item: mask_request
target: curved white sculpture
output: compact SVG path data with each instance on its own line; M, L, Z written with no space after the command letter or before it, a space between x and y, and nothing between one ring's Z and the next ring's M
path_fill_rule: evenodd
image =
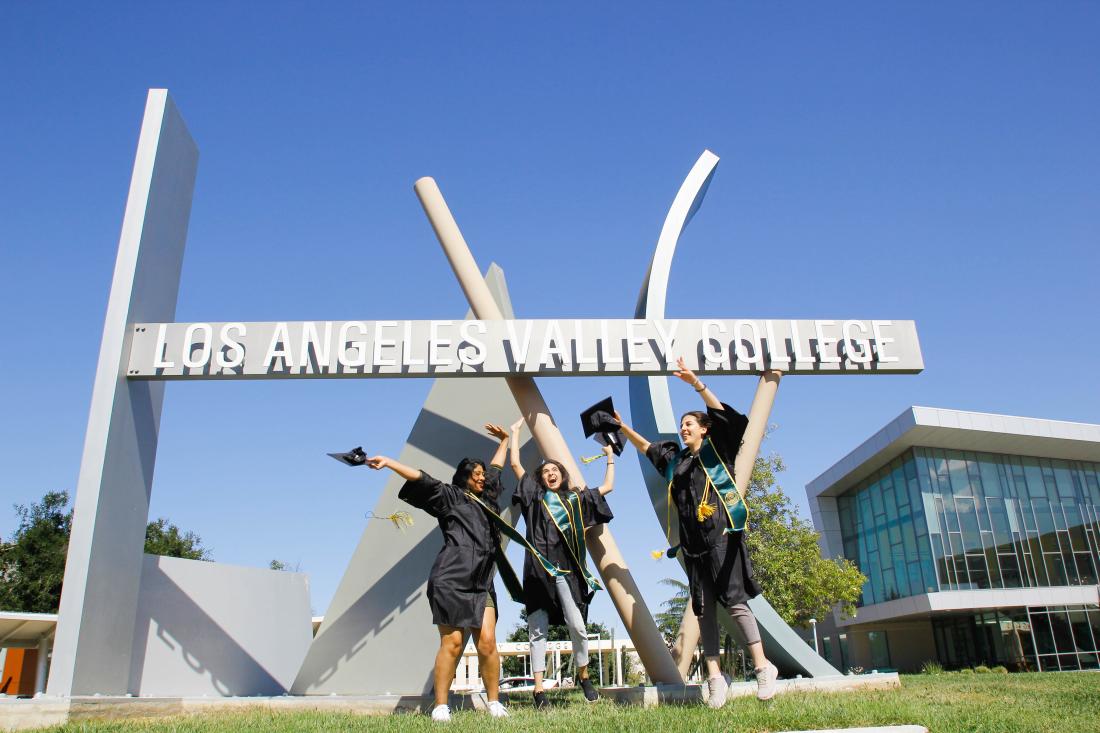
M719 161L719 157L706 149L696 162L681 186L668 212L635 309L635 319L664 319L671 264L680 236L701 205ZM749 603L756 616L769 657L785 672L817 677L841 674L810 648L779 616L762 595ZM666 376L653 377L629 377L629 388L632 419L635 427L643 434L658 440L678 440L678 421L673 409ZM643 475L658 521L664 524L667 513L666 480L640 455ZM682 672L686 671L691 656L682 654L685 647L693 649L698 641L698 622L690 612L685 615L674 656ZM754 462L758 443L749 446L746 440L746 448L752 449ZM729 620L720 615L724 624ZM673 522L672 532L678 531Z

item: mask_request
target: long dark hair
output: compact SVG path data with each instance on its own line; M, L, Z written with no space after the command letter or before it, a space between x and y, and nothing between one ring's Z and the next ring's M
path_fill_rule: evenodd
M700 426L707 429L709 435L709 431L713 424L711 417L706 412L698 411L689 411L682 414L680 422L682 423L684 418L691 416L695 418Z
M458 465L452 479L452 484L463 490L467 489L467 482L476 467L480 466L484 472L487 469L485 463L479 459L466 457Z
M539 484L543 489L548 489L544 482L542 472L542 468L549 464L556 465L562 475L561 490L573 490L570 485L569 475L563 464L556 460L550 459L544 459L536 466L535 473Z

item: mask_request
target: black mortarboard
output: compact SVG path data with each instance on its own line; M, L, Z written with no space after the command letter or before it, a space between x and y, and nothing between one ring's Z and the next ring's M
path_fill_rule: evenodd
M331 457L349 466L355 467L365 465L367 456L361 447L357 447L350 451L342 453L326 453Z
M581 419L585 438L594 435L597 442L601 445L610 446L616 455L622 455L623 445L620 435L621 424L615 419L612 398L608 397L587 409L581 415Z

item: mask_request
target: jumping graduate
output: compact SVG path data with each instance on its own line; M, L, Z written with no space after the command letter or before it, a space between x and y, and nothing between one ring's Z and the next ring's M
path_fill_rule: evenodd
M443 534L444 544L430 572L427 591L434 622L438 628L440 643L434 670L435 706L431 714L433 721L449 722L448 694L464 644L466 629L474 636L490 714L498 718L508 717L508 712L498 700L500 662L496 642L496 596L493 583L494 561L507 565L500 550L499 511L500 476L509 435L503 427L487 423L486 430L500 442L488 468L478 459L464 458L459 464L450 484L444 483L421 471L384 456L369 457L366 464L374 469L389 468L406 480L398 497L436 518Z
M588 667L589 661L586 622L589 603L601 586L588 569L584 531L594 525L611 521L613 516L604 496L612 491L614 480L614 458L610 447L605 447L607 466L603 484L597 489L571 488L569 475L562 464L554 460L543 460L531 476L525 472L519 457L519 432L525 422L521 419L511 426L512 441L509 453L511 466L520 481L511 501L518 505L525 520L527 545L535 550L526 552L523 571L523 592L529 630L530 652L534 681L534 702L537 709L548 707L543 686L548 629L551 624L565 624L569 632L579 680L586 700L595 701L599 696L589 678Z
M651 443L624 423L621 428L629 441L668 479L669 507L675 507L679 521L680 546L668 550L670 558L682 552L689 582L693 610L699 621L703 648L709 676L710 707L721 707L727 699L728 685L719 668L719 641L716 602L722 605L736 623L753 658L758 686L757 697L764 701L775 695L778 670L765 656L756 620L746 602L761 592L755 580L743 535L749 513L744 501L745 489L734 483L733 467L748 421L746 417L718 399L679 358L676 376L694 388L704 401L706 412L690 411L681 417L680 432L684 447L673 441Z

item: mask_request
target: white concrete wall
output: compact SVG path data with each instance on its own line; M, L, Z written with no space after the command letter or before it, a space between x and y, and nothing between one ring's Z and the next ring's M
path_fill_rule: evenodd
M312 640L308 579L304 574L145 555L134 635L130 690L134 695L201 696L281 695L290 688Z

